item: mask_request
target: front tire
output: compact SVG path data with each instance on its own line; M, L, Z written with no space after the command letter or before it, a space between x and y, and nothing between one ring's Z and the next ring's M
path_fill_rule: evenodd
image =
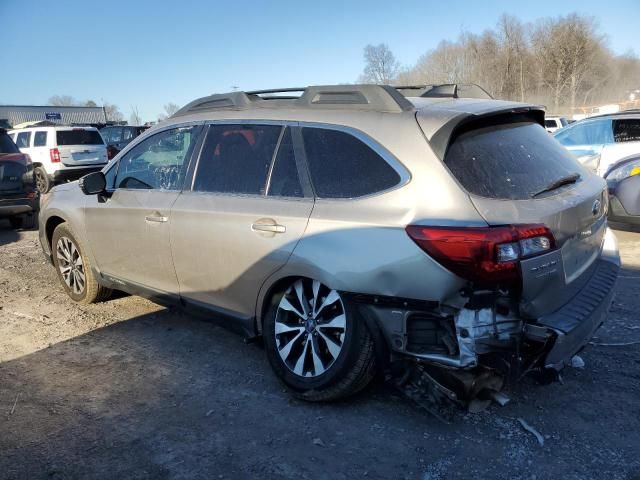
M296 397L309 401L329 401L350 396L367 386L376 373L374 343L367 327L356 311L340 293L327 287L316 280L302 278L294 280L285 289L274 296L264 321L263 335L268 359L275 373Z
M66 223L62 223L55 229L52 237L51 248L54 266L65 291L76 303L88 304L106 300L111 294L111 290L100 285L97 281L92 270L90 262L73 232Z

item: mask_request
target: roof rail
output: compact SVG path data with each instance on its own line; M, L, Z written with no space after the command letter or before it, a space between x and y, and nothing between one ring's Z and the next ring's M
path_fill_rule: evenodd
M261 90L245 92L240 91L223 94L216 94L198 99L188 104L173 115L178 116L205 111L224 109L240 110L254 108L280 106L285 108L342 109L346 108L364 111L395 112L397 113L414 110L415 106L394 88L386 85L341 85L311 86L304 88L292 88ZM274 94L300 92L300 96L282 95L269 95Z

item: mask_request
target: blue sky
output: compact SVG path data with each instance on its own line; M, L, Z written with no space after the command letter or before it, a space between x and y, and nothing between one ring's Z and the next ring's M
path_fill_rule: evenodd
M387 43L401 63L409 65L443 39L455 39L462 29L478 33L494 26L500 14L509 13L524 21L576 12L596 17L613 50L619 54L638 47L639 6L636 0L530 1L413 1L397 2L371 0L359 1L196 1L56 0L52 1L0 0L0 64L3 68L0 83L0 104L45 104L50 96L57 94L117 104L127 119L134 104L144 120L154 120L168 101L182 105L199 96L230 90L233 85L243 89L252 89L355 81L363 69L362 50L367 43Z

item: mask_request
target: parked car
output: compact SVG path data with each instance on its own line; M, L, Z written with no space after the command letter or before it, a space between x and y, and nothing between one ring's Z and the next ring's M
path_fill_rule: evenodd
M605 319L619 268L618 244L606 225L607 195L605 181L584 168L544 131L544 112L536 106L488 99L406 98L391 87L374 85L308 86L298 98L273 98L274 91L236 92L197 99L129 144L106 168L72 183L56 187L43 203L40 218L40 242L70 297L81 304L105 300L114 288L218 315L251 338L262 338L274 373L297 397L318 401L344 397L365 387L378 369L390 365L420 365L442 388L462 391L452 396L461 399L486 388L485 379L534 368L559 369L586 344Z
M34 217L34 212L37 212L39 200L36 189L32 162L28 155L22 154L5 130L0 128L0 218L7 218L13 228L31 227Z
M611 166L605 176L608 186L610 198L609 220L620 224L640 226L640 154L636 154L622 160Z
M91 127L48 126L28 128L13 130L9 132L21 152L28 154L33 161L38 190L42 193L48 192L53 185L62 182L76 180L88 173L100 170L108 162L106 147L98 129Z
M604 176L611 165L626 157L640 152L640 111L623 111L623 112L592 117L573 123L555 133L555 138L588 167L594 169L600 176Z
M149 128L148 126L124 126L115 125L102 128L100 132L106 143L107 147L108 159L110 160L135 138Z
M553 133L569 124L568 120L564 117L556 116L545 116L545 128L549 133Z

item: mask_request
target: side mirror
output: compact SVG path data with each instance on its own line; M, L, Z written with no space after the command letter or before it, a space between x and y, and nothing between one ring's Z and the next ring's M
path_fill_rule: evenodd
M100 171L96 172L90 173L82 177L79 181L79 186L82 191L85 195L94 195L103 193L106 189L106 178L104 174Z

